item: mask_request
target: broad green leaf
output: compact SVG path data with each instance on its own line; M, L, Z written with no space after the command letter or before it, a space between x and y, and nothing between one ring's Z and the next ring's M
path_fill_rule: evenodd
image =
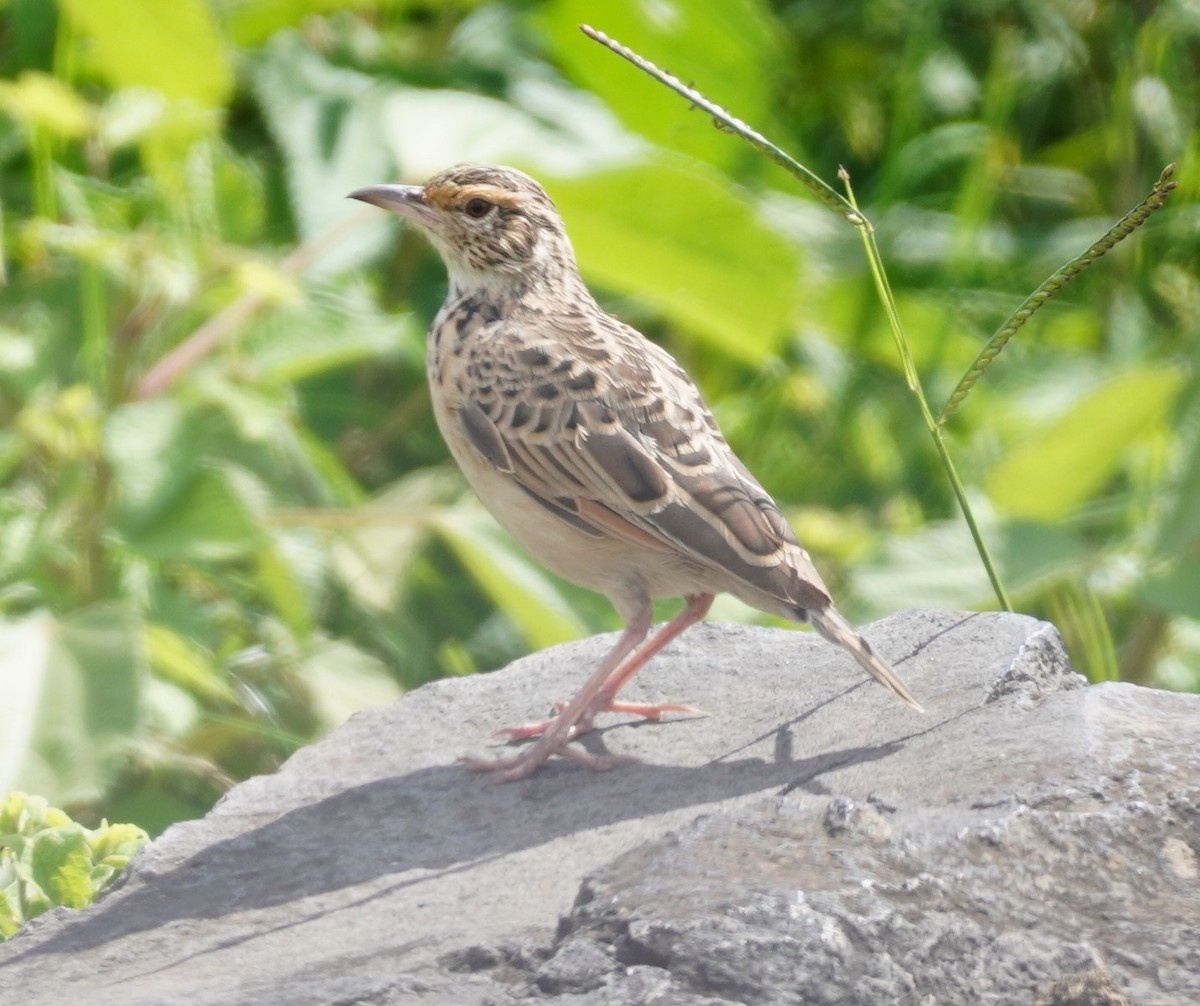
M189 420L178 400L163 398L125 404L113 410L106 419L103 434L103 452L112 469L117 499L123 518L137 525L153 519L167 508L193 477L202 457L203 431L198 424Z
M355 509L314 512L311 526L332 528L336 531L329 548L330 563L342 586L361 603L385 611L393 610L406 594L408 574L418 550L424 545L432 522L437 514L463 494L463 479L448 466L411 471L391 485L375 499ZM295 522L303 527L302 513Z
M0 108L16 119L36 128L43 128L59 136L75 138L84 135L88 128L90 111L86 101L68 85L50 75L36 71L26 71L14 82L0 81Z
M15 621L0 621L0 707L0 793L5 793L27 778L24 774L28 755L37 729L38 714L50 685L51 618L48 614ZM21 808L12 806L12 796L5 803L5 813L0 816L0 823L18 817ZM22 782L27 788L38 789L36 785ZM0 830L15 830L14 823Z
M1183 375L1175 368L1147 366L1113 379L1082 397L1069 412L1049 424L1031 440L1007 453L990 471L985 483L988 495L997 508L1014 516L1050 522L1058 520L1102 489L1120 465L1125 449L1165 416L1183 384Z
M994 603L994 595L965 524L959 520L930 523L915 534L888 540L880 557L855 571L853 578L854 593L866 601L871 614L894 611L900 608L952 608L987 607ZM1020 522L998 523L987 514L986 504L976 500L973 505L1006 587L1012 592L1026 591L1086 568L1095 556L1085 539L1067 526Z
M862 598L870 614L894 611L898 608L960 608L986 603L991 589L968 534L960 522L943 522L927 527L915 535L896 538L888 541L879 559L856 570L852 581L854 594Z
M0 622L0 690L5 700L0 706L0 790L18 787L43 794L56 802L98 798L121 764L122 748L137 728L140 681L146 668L138 617L124 604L104 603L79 610L60 620L45 612L14 622Z
M96 830L87 830L42 798L13 790L0 805L0 943L26 922L58 904L80 909L91 902L149 839L143 830L133 825L102 823Z
M189 100L205 107L223 107L234 87L232 69L209 4L201 0L175 0L151 4L140 0L58 0L77 32L90 42L89 52L97 71L116 87L148 87L174 99Z
M754 207L708 169L684 165L672 158L661 158L630 167L613 169L581 178L563 179L547 183L565 220L585 276L617 292L642 299L728 356L756 366L779 349L792 324L799 261L794 246L762 222Z
M299 640L305 639L312 633L314 620L313 600L300 572L290 561L294 550L284 549L284 540L266 536L257 553L256 580L264 598L269 604L274 615L284 622Z
M1191 441L1181 475L1166 499L1167 503L1155 543L1155 550L1159 556L1171 558L1187 552L1194 552L1200 539L1200 431L1194 422L1185 428Z
M385 314L362 288L343 293L314 290L308 304L274 311L254 328L244 347L248 358L261 369L263 375L277 381L296 382L373 359L386 360L399 358L415 365L424 361L424 326L411 314Z
M15 934L24 921L24 914L18 881L13 878L11 864L0 863L0 941L5 940Z
M396 702L404 693L385 665L377 658L366 653L347 642L330 640L318 643L296 669L312 693L315 709L325 730L336 728L361 709Z
M34 881L54 903L74 908L82 908L91 902L93 895L91 880L92 863L87 841L81 826L73 825L68 827L49 829L38 834L34 839L32 851L32 876Z
M319 269L339 270L359 263L382 248L388 234L386 215L366 213L364 208L344 198L349 192L364 185L389 181L395 173L392 157L380 134L381 105L396 88L364 74L331 65L309 46L298 33L288 31L277 35L257 57L253 77L254 87L268 127L285 160L290 207L303 239L314 238L358 213L364 223L326 247Z
M366 502L366 494L361 485L351 474L333 448L320 439L307 426L299 426L295 431L297 449L328 494L335 505L355 506Z
M118 870L123 869L130 859L148 840L146 832L136 825L125 823L108 824L104 823L98 828L87 833L88 843L93 859L99 864L105 864Z
M210 654L197 644L163 625L147 624L145 628L146 649L150 667L157 676L178 686L188 693L208 699L234 704L238 701L237 694L213 661Z
M453 164L465 162L514 164L536 175L568 177L629 161L645 153L645 143L625 130L612 114L591 95L545 82L525 80L519 91L519 104L464 91L445 89L397 89L382 105L383 136L406 176L417 182Z
M707 116L689 110L686 102L579 32L579 23L589 23L699 89L708 97L758 128L770 130L767 117L772 91L772 74L783 51L779 40L784 36L766 4L755 0L665 0L613 0L601 5L582 0L555 0L540 8L535 18L550 43L555 60L580 87L600 96L628 126L661 146L721 165L733 164L746 156L742 142L715 129Z
M1182 561L1174 569L1150 576L1138 587L1137 594L1142 602L1156 609L1200 621L1200 560L1190 558Z
M536 649L581 637L587 631L573 611L551 577L519 548L482 509L465 506L434 515L432 524L454 551L459 560L496 605L517 624L531 646Z
M163 560L220 561L246 557L255 551L264 533L260 520L245 493L229 471L214 467L197 471L172 501L170 508L159 512L146 524L126 526L125 533L129 547L144 556Z

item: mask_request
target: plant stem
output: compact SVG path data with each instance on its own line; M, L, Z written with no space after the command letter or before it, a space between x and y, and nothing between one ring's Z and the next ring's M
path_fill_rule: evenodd
M906 340L874 236L874 229L855 202L848 175L843 170L838 173L846 186L848 197L844 197L816 175L746 124L677 79L611 38L587 25L580 25L584 34L606 47L710 115L718 127L740 137L802 182L827 206L860 231L873 279L885 310L909 388L915 396L941 462L1000 605L1006 610L1013 610L972 510L963 485L951 458L940 428L930 409Z
M1012 606L974 515L963 484L947 448L942 430L931 411L906 339L870 222L858 210L848 172L843 167L838 173L845 186L849 204L854 207L861 222L858 226L875 286L884 308L909 387L912 391L975 545L1000 605L1005 611L1013 611Z
M1061 266L1019 305L987 342L951 394L937 419L938 425L944 425L1007 343L1045 302L1069 282L1144 223L1149 216L1164 206L1167 197L1177 184L1172 178L1175 167L1173 163L1166 166L1149 194L1082 254Z

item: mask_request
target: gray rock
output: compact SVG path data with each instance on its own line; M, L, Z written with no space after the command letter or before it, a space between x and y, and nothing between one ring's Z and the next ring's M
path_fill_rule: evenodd
M810 635L733 626L698 625L662 655L630 687L638 699L691 701L711 715L654 724L607 723L584 741L592 750L638 757L603 774L556 761L532 779L501 787L454 764L457 755L479 750L493 729L544 714L553 699L568 697L611 639L592 639L534 655L492 675L431 683L392 707L370 711L291 759L278 773L237 786L204 820L176 826L141 853L121 884L86 912L51 912L0 949L0 1000L32 1004L338 1004L504 1006L534 1001L583 1006L711 1006L794 1003L1151 1006L1200 1002L1200 698L1111 684L1088 687L1070 671L1054 628L1021 615L915 612L889 618L867 630L930 711L916 715L863 677L848 657Z

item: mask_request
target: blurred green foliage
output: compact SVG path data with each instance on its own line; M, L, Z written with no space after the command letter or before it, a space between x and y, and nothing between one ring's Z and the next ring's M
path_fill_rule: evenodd
M149 839L145 831L133 825L102 822L96 830L84 828L59 809L49 806L45 799L14 791L0 799L0 943L12 936L24 923L58 905L80 909L92 903L126 866L131 858Z
M492 668L527 650L616 625L607 603L541 572L489 520L446 459L423 387L423 333L445 290L441 266L419 237L342 197L353 188L398 177L416 181L461 160L510 162L539 176L561 207L588 279L612 309L672 350L698 378L735 448L778 498L849 612L861 619L916 605L987 607L993 598L914 406L854 232L773 165L576 31L585 19L706 92L830 180L844 164L877 234L916 361L934 405L943 401L994 328L1053 269L1097 239L1176 160L1180 185L1167 209L1048 305L1014 340L949 424L953 451L1017 607L1058 620L1078 667L1095 677L1200 688L1200 417L1194 368L1200 324L1197 108L1200 10L1183 0L1150 5L1096 0L652 0L424 3L406 0L0 0L0 791L19 785L86 815L136 821L151 831L204 811L231 781L266 770L352 712L436 676ZM726 598L716 617L758 617Z

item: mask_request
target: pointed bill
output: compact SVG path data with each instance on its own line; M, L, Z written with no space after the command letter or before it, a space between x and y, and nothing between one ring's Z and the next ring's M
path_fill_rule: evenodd
M435 211L424 201L424 190L422 186L395 184L382 184L359 188L346 197L368 203L426 226L430 225L434 219Z

